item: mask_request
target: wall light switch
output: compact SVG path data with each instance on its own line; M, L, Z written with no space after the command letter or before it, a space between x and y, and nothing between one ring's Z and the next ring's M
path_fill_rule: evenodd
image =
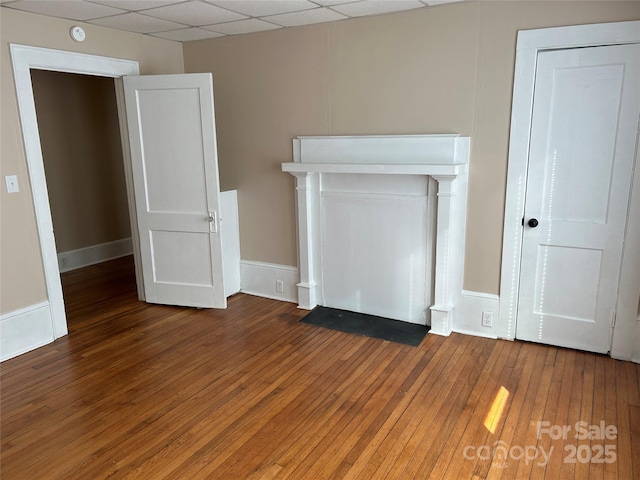
M19 187L18 182L17 175L6 175L5 178L7 193L18 193L19 191Z

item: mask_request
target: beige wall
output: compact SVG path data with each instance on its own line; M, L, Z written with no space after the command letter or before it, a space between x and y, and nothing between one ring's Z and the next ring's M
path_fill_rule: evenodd
M18 114L9 49L9 43L21 44L101 55L139 61L141 73L151 74L183 72L182 44L85 24L87 40L82 43L73 42L68 33L71 26L80 23L45 17L2 8L0 12L0 88L1 92L0 143L0 177L16 173L20 186L20 193L7 195L5 186L0 187L0 312L4 313L38 303L47 299L43 270L27 168Z
M242 258L296 266L296 251L293 179L280 171L280 163L292 160L291 139L297 135L456 133L472 137L465 277L465 289L496 294L499 288L510 110L517 30L522 29L640 19L640 3L607 1L566 2L486 1L446 5L396 14L188 43L184 44L185 71L189 72L212 71L214 78L221 182L223 189L238 188Z
M127 238L131 235L114 81L110 78L37 70L33 70L31 74L51 212L53 221L57 249L59 253Z
M221 190L238 189L241 230L241 249L243 259L263 261L296 266L296 239L294 234L295 222L293 214L293 184L289 175L281 172L280 163L291 159L291 139L297 135L308 134L327 134L330 116L327 71L327 25L298 29L284 29L275 35L254 34L221 39L221 43L199 42L188 44L189 60L184 63L193 72L213 72Z
M184 65L181 44L85 24L88 39L79 45L67 36L73 22L0 8L0 103L0 176L17 174L22 191L10 195L0 187L0 313L39 303L47 298L16 101L8 43L17 43L136 60L145 74L211 71L214 75L221 181L223 189L238 188L239 194L243 259L296 265L293 179L280 171L280 162L291 160L291 137L307 134L459 133L472 136L472 151L465 279L465 289L498 294L510 108L516 33L518 29L640 19L640 3L607 1L563 2L480 2L447 5L396 14L184 44Z

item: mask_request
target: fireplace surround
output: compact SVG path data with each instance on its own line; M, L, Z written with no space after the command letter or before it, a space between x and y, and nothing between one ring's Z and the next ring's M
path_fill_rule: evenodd
M312 309L317 305L332 306L370 313L415 323L431 323L431 333L449 335L452 330L454 310L460 305L462 288L469 146L469 137L447 134L442 135L318 136L301 136L293 140L294 162L282 163L282 170L295 176L299 273L298 300L299 308ZM339 268L346 268L350 258L360 255L368 251L367 271L358 275L363 265L342 276ZM336 253L342 229L350 250ZM404 267L403 252L412 257L411 267ZM393 305L388 314L385 302ZM336 226L330 226L335 217Z

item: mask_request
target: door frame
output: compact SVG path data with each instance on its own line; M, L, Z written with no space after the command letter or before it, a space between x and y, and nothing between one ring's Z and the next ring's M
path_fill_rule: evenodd
M524 215L530 134L537 58L539 52L545 50L640 43L640 21L620 22L518 31L508 159L507 187L505 206L500 293L500 310L498 326L498 337L513 340L515 336L518 308L521 250L523 236L522 219ZM636 322L640 289L640 278L636 272L640 270L640 254L632 247L640 244L640 173L634 168L622 261L617 308L617 318L612 338L611 357L627 360L631 358L633 343L633 329ZM639 151L636 147L636 165Z
M48 306L55 339L68 334L64 302L47 187L30 70L35 69L107 77L117 79L125 75L139 75L139 63L135 61L15 44L10 44L11 55L18 106L38 233L48 298ZM139 248L133 191L133 185L131 179L131 165L122 94L117 80L115 86L121 135L134 255L136 266L136 280L139 298L143 299L143 285L139 264Z

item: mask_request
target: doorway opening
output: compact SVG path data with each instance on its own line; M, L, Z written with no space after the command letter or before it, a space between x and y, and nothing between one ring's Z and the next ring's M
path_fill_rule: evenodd
M31 78L50 207L54 230L59 269L62 274L63 293L66 303L69 290L73 291L73 272L78 269L117 258L132 255L131 231L115 87L113 78L35 69L31 69ZM98 288L96 302L107 297L110 289ZM67 322L71 328L74 320L66 304ZM135 292L135 275L131 267L132 282ZM122 264L109 262L106 266ZM131 257L126 263L134 263ZM83 300L90 303L92 299Z
M50 342L67 334L68 330L50 208L32 84L31 69L74 73L113 78L139 74L139 62L64 51L12 44L10 46L16 91L29 177L31 187L48 300L43 305L32 324L20 326L26 331L37 332L37 341L30 340L28 345L20 338L7 340L18 344L16 351L25 351ZM137 236L133 230L134 246L134 258L137 258L136 242ZM125 175L129 179L130 167L125 161ZM127 194L130 199L132 192L127 181ZM124 120L120 116L119 123L122 132ZM128 148L123 148L123 155L127 155ZM122 101L118 91L118 106ZM141 284L140 278L136 280L137 285Z

